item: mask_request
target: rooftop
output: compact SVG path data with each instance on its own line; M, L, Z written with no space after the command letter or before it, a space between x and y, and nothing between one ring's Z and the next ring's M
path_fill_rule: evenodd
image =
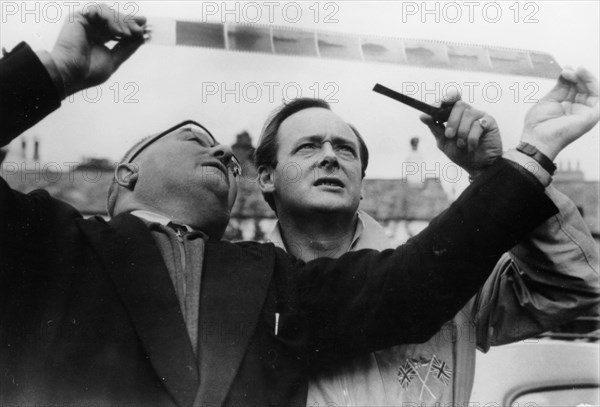
M2 165L1 174L13 189L23 192L29 192L35 189L45 189L52 195L71 204L85 215L106 215L106 195L113 175L114 165L105 159L89 158L76 167L71 167L66 170L50 165L23 158L7 160ZM440 183L435 179L426 179L424 183L415 184L399 179L367 179L363 181L364 198L361 202L360 207L379 221L400 220L430 220L446 208L450 202ZM274 218L275 215L264 200L256 182L257 171L252 162L254 150L251 137L246 131L238 135L232 149L242 164L243 172L239 180L238 197L232 212L232 216L239 219L260 218ZM557 189L572 199L583 214L585 221L597 239L600 235L599 194L599 182L585 180L578 165L572 168L570 164L561 166L552 183ZM0 158L7 155L0 150Z

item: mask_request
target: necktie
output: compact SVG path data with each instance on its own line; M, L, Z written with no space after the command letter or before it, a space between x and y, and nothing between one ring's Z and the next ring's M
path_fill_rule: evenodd
M172 222L170 222L166 225L175 231L179 236L183 234L184 233L188 232L188 230L185 226Z

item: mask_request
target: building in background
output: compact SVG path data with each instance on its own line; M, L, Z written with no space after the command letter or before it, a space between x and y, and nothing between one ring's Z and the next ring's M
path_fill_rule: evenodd
M12 150L6 154L0 168L2 177L16 190L26 192L40 188L45 189L52 195L71 204L85 216L101 215L106 217L106 194L114 173L114 164L105 159L95 158L86 158L80 163L45 163L39 159L43 156L43 147L37 137L22 136L12 143ZM405 179L364 179L364 198L360 207L381 223L394 244L400 244L426 227L430 220L445 209L452 200L444 191L438 178L426 178L417 183ZM275 224L275 215L264 200L257 184L257 170L253 164L254 147L251 136L246 132L238 134L232 149L242 164L243 172L239 180L238 197L232 211L232 218L226 232L226 238L232 240L254 240L263 241ZM553 181L555 186L573 200L582 213L593 235L600 245L599 182L586 180L578 164L574 165L561 165Z

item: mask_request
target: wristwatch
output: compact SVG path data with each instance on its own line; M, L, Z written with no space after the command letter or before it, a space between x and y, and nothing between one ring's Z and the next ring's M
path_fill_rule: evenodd
M556 171L557 167L550 158L541 152L534 146L530 144L525 142L521 142L515 149L533 158L537 162L539 163L541 167L547 171L552 177Z

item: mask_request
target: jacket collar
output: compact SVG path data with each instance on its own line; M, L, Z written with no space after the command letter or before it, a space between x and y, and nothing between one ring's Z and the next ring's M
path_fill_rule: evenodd
M273 245L245 244L241 245L208 239L206 247L200 306L199 321L200 328L198 352L200 363L200 387L196 401L219 406L224 402L255 331L265 302L275 266Z
M166 267L157 247L145 224L138 218L129 214L122 214L112 219L107 225L104 220L92 221L79 220L78 226L87 238L100 258L107 275L111 278L139 336L141 342L159 378L178 405L187 406L192 404L197 390L199 381L197 365L176 294Z
M357 213L358 220L356 224L356 229L350 247L348 251L357 251L363 249L369 249L382 250L393 247L390 243L390 239L386 236L385 231L379 223L369 215L360 209ZM268 241L280 248L287 251L283 239L281 231L281 225L278 220L274 228L268 236Z

